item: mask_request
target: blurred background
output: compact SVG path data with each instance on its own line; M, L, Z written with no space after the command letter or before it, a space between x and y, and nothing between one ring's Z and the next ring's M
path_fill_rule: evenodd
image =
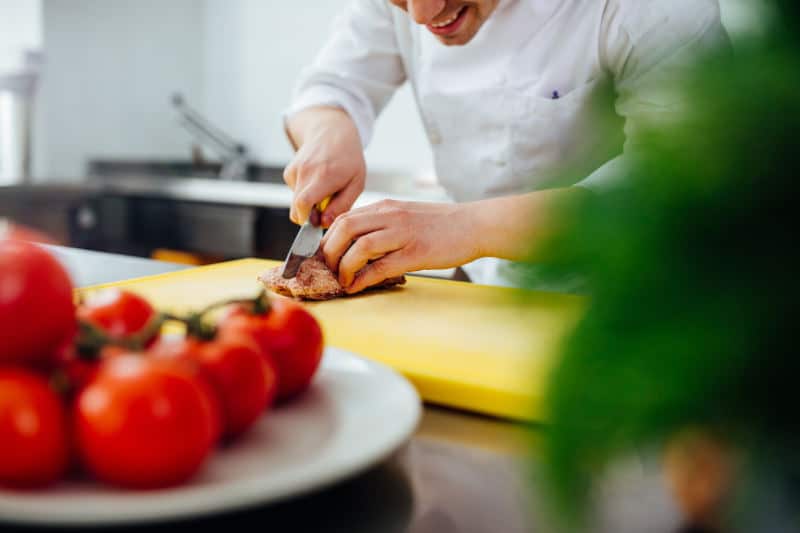
M289 104L295 80L324 42L342 2L305 2L194 0L105 0L0 0L0 215L48 233L59 242L78 247L194 263L249 256L283 257L296 230L288 220L289 193L282 181L283 169L293 155L282 128L282 113ZM388 197L444 199L433 177L431 154L408 87L401 89L386 110L366 156L370 170L365 203Z
M50 234L59 242L73 246L196 263L247 256L281 257L294 233L286 216L290 199L280 177L292 154L282 129L282 113L289 102L296 77L322 45L344 1L312 0L297 2L246 0L0 0L0 214ZM408 86L401 89L380 118L374 139L366 152L369 171L365 203L385 197L443 200L445 196L436 184L430 150ZM723 0L724 21L734 36L759 30L764 18L763 0ZM219 184L224 178L237 184Z
M0 5L0 68L7 73L25 69L25 54L40 53L44 60L37 103L33 174L37 181L57 176L77 180L83 178L92 159L124 160L139 159L187 160L191 155L192 138L178 125L170 97L175 93L184 94L186 101L226 133L247 146L252 159L266 165L283 167L292 155L280 122L300 70L308 65L327 37L334 18L344 3L316 0L299 3L270 1L177 0L165 3L153 0L78 0L69 2L42 0L1 0ZM370 167L379 172L391 172L410 179L431 176L431 155L408 88L403 88L389 106L367 155Z
M120 160L186 160L191 154L191 138L178 125L169 99L177 92L216 125L247 146L253 159L263 164L282 167L292 155L282 130L281 114L289 101L294 81L326 40L333 20L344 1L308 0L301 3L251 0L108 0L0 0L0 72L8 74L25 70L27 61L43 62L37 99L32 172L36 181L57 177L79 180L85 177L89 163L95 159ZM367 154L368 166L376 172L389 172L409 180L432 178L431 154L408 87L398 93L385 112ZM735 34L751 25L760 0L721 0L726 26Z
M704 80L709 114L697 113L699 127L655 142L642 187L587 207L563 248L576 254L563 260L567 267L582 266L595 276L593 307L567 345L551 391L554 418L568 421L549 433L543 477L559 488L572 514L593 480L580 468L632 457L638 468L653 456L638 443L667 442L665 460L679 490L687 485L714 500L734 475L742 439L775 464L745 473L764 477L743 485L754 494L737 494L758 509L731 531L791 531L799 487L794 382L797 369L792 318L796 301L793 210L777 210L796 182L792 161L794 134L794 77L781 75L796 58L800 45L794 44L762 70L779 39L745 54L741 69L725 64L727 77ZM282 258L297 230L287 219L291 196L280 176L293 154L283 132L282 117L298 75L322 45L344 1L205 0L0 0L0 235L5 219L21 223L61 245L196 264L249 256ZM404 86L385 109L367 152L368 178L364 204L386 197L423 200L446 200L433 172L430 150L409 89ZM775 15L768 0L720 0L725 26L739 49L769 34ZM688 491L684 515L716 532L718 517ZM631 505L635 495L619 499L652 520L653 509ZM755 228L761 238L751 241L743 237ZM586 365L590 356L607 364ZM641 492L639 485L629 484L630 493Z

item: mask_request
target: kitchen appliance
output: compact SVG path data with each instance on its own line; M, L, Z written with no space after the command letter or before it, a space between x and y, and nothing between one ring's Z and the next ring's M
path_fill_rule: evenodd
M528 291L409 276L404 287L306 305L321 322L327 346L335 346L383 363L404 374L416 387L423 399L430 402L502 417L526 420L541 420L544 414L542 400L547 381L562 336L582 313L586 300L576 296ZM279 261L244 259L108 285L130 289L144 296L160 309L177 313L200 309L214 302L256 295L259 289L257 276L267 268L281 266Z
M34 95L36 86L37 77L34 72L25 71L12 74L0 75L0 184L5 185L26 183L30 181L31 175L31 139Z

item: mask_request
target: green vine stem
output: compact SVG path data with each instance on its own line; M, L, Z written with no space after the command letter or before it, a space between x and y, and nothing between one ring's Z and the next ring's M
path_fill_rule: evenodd
M263 290L253 298L228 300L214 303L197 312L193 312L183 316L165 312L161 312L154 315L140 332L136 334L122 337L113 337L100 328L88 322L79 321L79 331L76 341L76 347L78 356L85 360L92 361L98 360L103 347L109 345L117 346L134 351L141 351L145 349L148 343L160 330L165 322L169 320L181 322L185 325L187 335L205 341L213 340L218 329L207 321L207 315L220 308L231 305L242 305L247 307L250 312L260 315L268 313L271 309L271 303L267 292Z
M240 305L245 306L251 313L262 315L267 313L271 310L271 305L269 297L266 291L262 290L255 297L244 299L240 298L221 301L207 306L198 312L192 312L185 316L181 316L170 314L165 314L166 319L178 321L185 324L187 335L205 341L209 341L214 339L218 329L207 320L207 315L221 308L232 305Z
M140 332L132 335L120 337L111 336L100 328L86 321L78 321L79 330L76 342L76 350L79 357L85 360L92 361L98 360L103 347L109 345L117 346L134 351L143 351L148 343L160 330L167 318L166 314L157 312L148 322Z

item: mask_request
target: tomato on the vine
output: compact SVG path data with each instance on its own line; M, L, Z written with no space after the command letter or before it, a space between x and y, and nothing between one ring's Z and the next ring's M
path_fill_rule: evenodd
M68 459L67 427L64 409L58 396L41 376L18 368L0 368L0 485L28 488L42 486L58 480L66 470Z
M6 363L38 365L52 363L59 348L75 334L76 324L71 281L66 271L52 255L37 245L21 241L0 239L0 364Z
M323 349L323 336L321 328L314 316L301 305L293 301L281 298L272 300L268 303L260 300L253 304L236 304L221 320L218 327L221 335L245 335L254 339L264 351L272 357L278 372L278 399L283 400L299 394L309 386L321 360Z
M79 319L101 329L113 339L120 339L134 335L141 334L152 322L157 313L150 303L142 297L130 291L114 288L102 290L91 295L78 306L77 315ZM148 339L144 339L145 344L152 343L158 332L158 328L154 328Z
M98 377L80 393L74 405L75 437L83 464L99 479L123 487L145 489L171 486L187 480L197 472L213 449L218 432L219 421L208 386L200 380L183 364L144 357L140 354L116 355L103 362Z
M155 358L168 358L190 361L197 365L198 375L209 383L216 395L221 414L224 435L228 438L234 438L249 429L272 403L277 389L277 377L275 369L252 339L240 336L220 336L208 341L190 337L177 340L162 340L151 348L149 352Z
M73 342L59 349L53 375L62 392L67 392L66 396L70 399L77 395L90 383L95 379L99 372L102 362L118 355L129 353L126 349L118 346L110 345L98 348L96 352L91 354L84 354Z

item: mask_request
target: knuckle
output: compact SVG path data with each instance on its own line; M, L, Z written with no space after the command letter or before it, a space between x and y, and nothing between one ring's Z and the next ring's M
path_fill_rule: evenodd
M293 164L289 164L284 170L282 176L285 183L290 184L294 181L295 175L295 168Z
M388 261L385 259L381 259L370 264L369 268L375 276L379 277L385 275L388 269L389 265Z
M360 237L356 242L359 251L360 251L368 255L370 255L377 250L377 243L375 238L369 235L365 235L367 236Z
M301 161L297 163L296 170L298 177L306 177L311 174L315 172L316 168L316 164L311 161L306 159Z
M333 169L331 164L328 160L319 161L311 162L307 165L309 166L307 173L310 175L312 174L319 177L326 178L330 178Z
M345 235L350 235L353 230L353 222L351 218L344 215L340 215L335 222L337 229L337 231Z
M312 201L310 197L310 193L305 190L297 194L295 201L296 205L303 207L307 207L311 205Z
M383 260L380 260L375 262L370 265L370 269L375 277L380 278L379 281L381 281L387 277L388 267L387 261Z
M324 161L318 165L317 173L325 177L330 177L335 174L335 166L329 161Z

